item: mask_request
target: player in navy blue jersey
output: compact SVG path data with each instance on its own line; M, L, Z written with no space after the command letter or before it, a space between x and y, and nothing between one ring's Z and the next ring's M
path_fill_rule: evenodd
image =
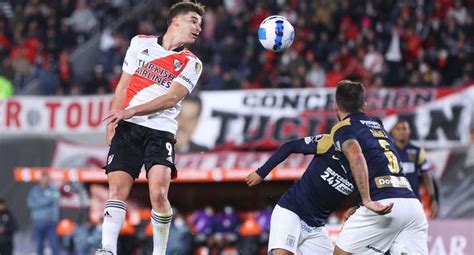
M337 85L335 108L339 121L333 128L331 132L337 152L337 156L345 169L350 169L360 195L361 205L345 223L337 240L334 254L383 254L390 249L391 254L400 254L404 252L408 254L428 254L427 243L427 221L421 204L411 189L410 185L401 168L400 160L392 140L383 126L377 119L368 116L363 113L363 108L365 104L363 84L356 82L344 80Z
M270 172L275 167L291 154L296 153L310 155L315 155L300 180L296 181L280 199L272 213L268 248L269 254L276 255L299 254L333 254L333 245L324 226L331 212L338 208L344 200L354 192L355 186L349 171L344 169L335 156L336 152L332 143L332 137L328 135L321 135L313 137L308 137L284 143L268 160L262 167L247 176L246 181L250 187L259 184Z
M397 151L401 159L403 166L403 171L411 186L413 191L418 198L420 198L419 194L420 182L422 181L426 185L430 201L430 217L435 219L438 209L438 205L435 194L435 191L432 178L429 172L429 164L426 159L425 150L411 143L409 139L411 132L409 124L406 120L399 119L391 131L391 134L395 143Z

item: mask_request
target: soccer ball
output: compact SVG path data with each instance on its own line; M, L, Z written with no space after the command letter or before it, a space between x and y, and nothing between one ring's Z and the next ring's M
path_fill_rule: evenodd
M291 24L285 17L277 15L273 15L268 17L260 24L258 32L258 37L260 42L265 49L271 50L277 52L281 51L291 46L293 42L295 34L293 26Z

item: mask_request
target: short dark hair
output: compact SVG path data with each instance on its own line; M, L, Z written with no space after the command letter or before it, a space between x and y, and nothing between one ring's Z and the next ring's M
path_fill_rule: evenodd
M362 83L348 80L343 80L338 82L336 90L336 103L341 110L348 113L357 112L362 111L364 105L365 99L364 87Z
M172 5L168 13L167 22L168 25L170 25L174 17L180 15L184 15L190 12L195 12L201 16L203 16L205 12L205 6L199 3L195 2L183 1Z

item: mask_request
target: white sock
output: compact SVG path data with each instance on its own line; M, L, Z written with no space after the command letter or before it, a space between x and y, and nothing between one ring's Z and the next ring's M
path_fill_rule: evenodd
M116 255L117 253L117 243L120 230L124 224L126 212L126 203L122 201L109 199L106 203L104 211L104 217L102 227L102 247L111 251Z
M172 210L166 213L158 213L152 209L151 216L151 220L153 228L153 255L165 255L166 251L167 244L169 231L172 218Z

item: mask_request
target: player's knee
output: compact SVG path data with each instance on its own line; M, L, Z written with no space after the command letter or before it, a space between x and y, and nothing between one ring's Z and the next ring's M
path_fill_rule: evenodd
M160 206L168 202L168 196L167 198L168 192L166 188L157 188L150 191L151 192L150 197L151 195L151 200L155 202L159 206Z
M129 191L119 185L113 184L109 184L109 199L114 199L123 201L126 200Z

